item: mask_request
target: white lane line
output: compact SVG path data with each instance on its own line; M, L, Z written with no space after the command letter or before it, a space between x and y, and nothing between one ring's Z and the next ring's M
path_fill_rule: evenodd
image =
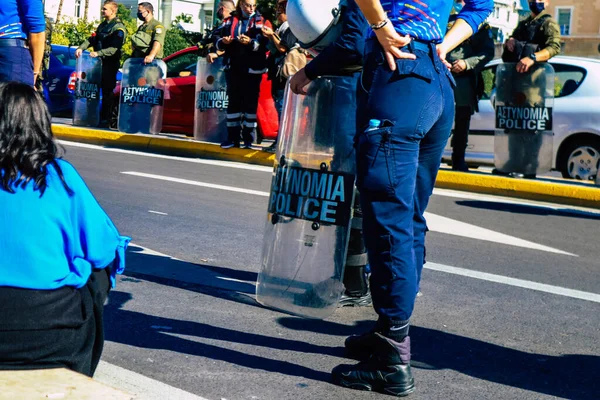
M447 234L469 238L470 239L481 240L524 248L549 252L557 254L572 256L577 255L557 249L514 237L487 229L448 218L425 212L426 219L427 218L429 230ZM258 191L249 189L243 189L235 187L208 183L146 173L131 171L124 171L123 174L174 182L196 186L212 188L240 193L257 195L265 197L269 197L269 192Z
M430 262L427 262L423 268L447 273L501 284L533 290L571 298L584 300L593 302L600 303L600 295L593 293L581 291L545 284L498 275L482 272Z
M190 400L208 400L204 398L153 379L132 371L117 366L101 360L94 375L94 379L109 386L119 389L135 396L135 399L146 400L162 400L167 399Z
M57 142L68 147L76 147L96 150L117 153L134 155L144 157L164 159L186 162L191 163L209 165L225 167L237 169L241 169L264 172L272 172L273 168L269 167L243 163L213 160L207 160L203 159L172 156L136 151L114 148L110 148L94 145L84 143L72 142L62 140L58 140Z
M235 192L255 195L267 197L269 196L269 192L258 191L249 189L245 189L229 186L196 181L159 175L143 173L139 172L131 171L123 171L122 174L128 175L148 178L179 183L191 185Z
M152 210L148 210L149 214L150 213L161 215L169 215L166 213Z
M530 249L538 250L558 254L577 257L577 255L529 241L470 224L445 217L425 212L425 216L429 230L441 233L463 237L473 239L486 241Z

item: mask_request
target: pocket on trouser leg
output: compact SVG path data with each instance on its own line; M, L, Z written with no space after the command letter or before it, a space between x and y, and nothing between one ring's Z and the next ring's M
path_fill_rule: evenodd
M361 192L366 191L375 194L393 195L396 183L396 179L394 157L394 151L391 142L391 127L384 127L379 129L369 130L358 135L356 142L357 160L357 186Z

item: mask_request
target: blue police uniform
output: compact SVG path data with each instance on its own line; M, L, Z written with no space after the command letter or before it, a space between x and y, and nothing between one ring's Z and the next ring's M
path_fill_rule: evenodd
M356 136L357 186L360 192L363 215L363 229L371 270L371 291L374 307L379 317L376 327L372 332L348 338L345 343L347 352L364 362L354 366L342 365L335 368L332 373L334 382L342 386L403 396L414 391L414 381L410 367L410 353L409 320L412 314L425 255L425 235L427 228L424 213L433 190L443 151L450 133L454 117L453 79L449 70L438 57L435 46L443 40L452 5L452 1L438 0L427 1L411 0L400 2L381 0L382 5L395 29L401 36L410 35L413 40L403 50L415 54L416 60L396 59L396 71L391 71L374 33L367 39L365 61L359 89L359 122L365 130ZM493 0L467 0L458 18L468 22L474 33L493 9ZM369 120L378 120L369 128L365 129Z
M40 33L45 31L45 21L42 0L2 0L0 7L0 81L17 81L32 85L34 84L34 75L32 59L26 41L29 33Z

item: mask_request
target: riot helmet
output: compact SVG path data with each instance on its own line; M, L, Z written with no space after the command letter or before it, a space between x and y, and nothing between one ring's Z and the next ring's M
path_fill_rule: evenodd
M346 0L289 0L286 8L286 12L290 29L299 42L300 46L315 55L334 41L340 35L342 27L341 18L341 9Z

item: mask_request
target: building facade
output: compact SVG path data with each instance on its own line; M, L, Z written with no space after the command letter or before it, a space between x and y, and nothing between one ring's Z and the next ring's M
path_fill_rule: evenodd
M512 33L520 20L529 13L529 9L527 0L494 0L494 9L492 13L488 18L487 21L491 26L495 41L500 43L504 43Z
M548 12L556 19L560 26L563 44L562 54L589 57L600 58L600 0L551 0Z
M85 5L87 1L88 5L88 11L87 20L92 21L101 19L101 7L104 0L66 0L62 0L61 21L68 20L76 20L85 16ZM61 0L45 0L45 12L47 16L53 20L56 20Z
M173 20L178 16L182 14L190 17L193 22L184 25L186 30L201 32L212 26L214 0L146 0L153 5L155 18L161 21L165 26L170 27ZM123 0L119 2L131 10L132 16L135 17L137 10L137 5L142 1L134 0Z

